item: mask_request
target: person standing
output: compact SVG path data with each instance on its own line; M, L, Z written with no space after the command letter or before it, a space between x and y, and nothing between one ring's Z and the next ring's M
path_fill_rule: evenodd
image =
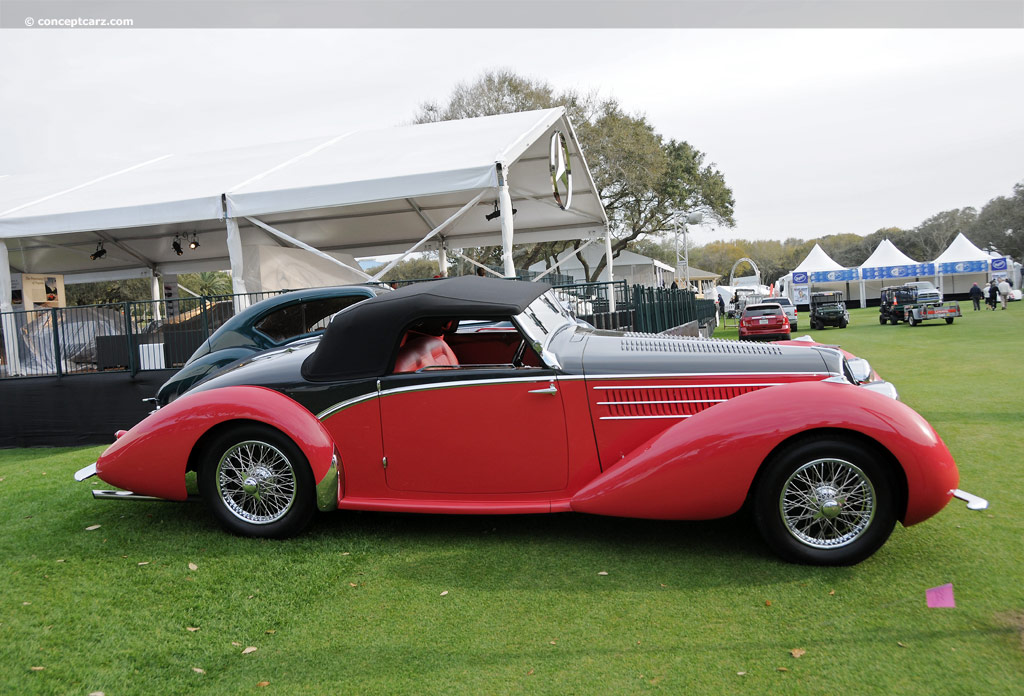
M1001 302L1001 307L1004 311L1007 307L1007 302L1010 296L1011 288L1006 278L1003 278L998 285L998 289Z
M980 302L983 297L983 292L976 282L974 282L969 292L970 299L972 299L974 311L980 310Z
M998 289L994 278L987 287L986 303L988 308L994 311L996 308Z

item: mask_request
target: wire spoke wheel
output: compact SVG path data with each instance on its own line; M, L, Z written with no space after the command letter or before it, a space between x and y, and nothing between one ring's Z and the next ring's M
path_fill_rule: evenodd
M895 523L899 503L896 476L886 452L870 444L843 438L818 437L796 442L778 452L766 465L753 496L754 512L759 531L772 549L786 560L817 565L853 565L872 555L888 538Z
M296 476L294 468L287 456L278 448L268 443L256 440L247 440L236 444L224 452L216 467L217 493L229 512L242 521L259 525L272 523L283 518L291 508L296 499Z
M805 464L794 472L783 485L779 500L779 509L786 528L797 540L811 547L825 549L841 547L853 542L866 532L874 517L877 502L872 482L861 469L850 462L838 459L818 459Z

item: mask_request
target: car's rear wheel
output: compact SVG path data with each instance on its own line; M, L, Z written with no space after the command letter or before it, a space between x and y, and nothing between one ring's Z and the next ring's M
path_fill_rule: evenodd
M307 526L316 509L314 481L309 464L299 448L280 432L269 427L254 424L235 427L220 434L204 450L199 476L199 488L204 501L217 521L230 532L245 536L272 538L285 538L297 534Z
M754 512L758 527L768 545L779 555L789 561L817 565L853 565L872 555L889 537L896 520L896 498L886 464L873 449L852 441L829 438L799 442L781 451L769 461L754 493Z
M907 320L911 327L916 327L919 322L913 313L909 313Z
M885 325L886 321L886 319L884 315L879 315L879 321L880 325Z
M954 318L952 317L948 317L944 319L947 324L951 324L954 322Z

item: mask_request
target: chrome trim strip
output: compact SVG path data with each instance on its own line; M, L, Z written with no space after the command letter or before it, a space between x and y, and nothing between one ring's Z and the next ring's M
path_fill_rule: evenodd
M700 403L724 403L728 399L716 399L714 400L671 400L649 401L624 401L602 402L596 402L596 405L636 405L659 404L677 404Z
M318 420L323 420L342 410L376 397L409 392L493 384L528 383L557 381L562 378L550 374L525 377L466 380L454 380L413 385L369 393L329 407L316 416Z
M689 418L697 414L687 414L685 415L662 415L640 416L610 416L600 417L600 420L632 420L655 419L668 419L670 418L681 419Z
M781 383L766 383L744 384L739 383L727 384L667 385L644 385L640 386L629 385L613 387L601 386L593 386L594 390L653 389L693 389L712 388L745 387L760 387L781 386L788 383L785 382Z
M752 372L730 373L667 373L596 375L586 375L587 380L637 379L668 378L682 379L696 377L713 377L721 379L756 376L777 378L790 376L801 377L827 377L836 373L814 371L816 372Z
M316 484L316 494L317 506L320 511L328 511L337 509L339 472L338 465L338 457L336 452L332 457L330 466L321 481Z
M340 411L363 402L378 397L378 392L372 392L334 405L316 415L317 420L323 420Z
M74 479L79 482L83 481L97 474L97 463L93 461L93 463L75 472Z

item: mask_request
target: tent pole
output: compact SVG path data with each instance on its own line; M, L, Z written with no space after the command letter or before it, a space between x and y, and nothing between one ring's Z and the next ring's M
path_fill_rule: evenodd
M439 275L442 277L448 277L448 267L447 250L445 242L442 240L439 249L438 266L439 264Z
M161 320L161 300L163 299L162 282L161 277L154 273L151 277L151 295L153 302L153 316L155 321L160 322Z
M605 254L607 261L608 280L609 284L614 283L613 265L612 238L610 225L606 226L605 243ZM610 284L609 298L609 311L612 312L616 311L615 304L615 299L614 286Z
M505 278L514 278L516 274L512 255L513 233L513 210L507 178L507 168L500 163L496 164L498 179L498 193L503 254L502 255Z
M18 339L18 335L14 320L12 300L12 286L8 250L5 240L0 240L0 321L2 330L8 376L19 374L20 362Z
M248 292L244 278L244 272L243 253L238 225L236 219L228 216L225 220L227 229L227 244L231 269L233 294L244 295Z

